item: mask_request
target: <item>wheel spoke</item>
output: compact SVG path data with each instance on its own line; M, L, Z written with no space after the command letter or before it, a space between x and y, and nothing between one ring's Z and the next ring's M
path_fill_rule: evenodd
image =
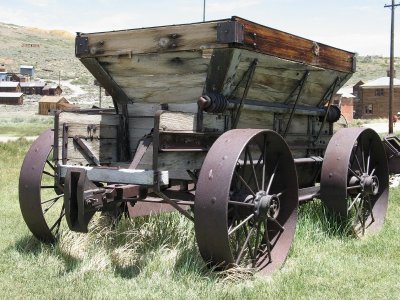
M270 221L274 222L279 228L281 232L285 230L285 228L275 219L270 217L266 218Z
M279 159L278 161L270 178L266 192L267 196L269 193L270 189L272 185L272 183L274 179L277 169L277 168L279 164Z
M242 257L245 250L246 246L248 246L249 240L251 235L254 230L254 227L252 227L248 233L244 242L242 246L238 256L235 261L236 265L238 265ZM245 234L246 236L246 233Z
M254 214L253 213L248 216L235 227L232 230L228 231L228 235L230 235L234 232L236 231L252 218L254 217Z
M237 171L235 169L234 173L243 184L254 197L256 197L256 195L249 185L248 184L243 178L243 177L239 175Z
M63 197L64 194L59 194L61 195L58 195L55 197L48 200L46 200L40 203L42 204L42 205L47 203L49 202L56 201L60 198Z
M45 189L54 189L58 186L51 185L53 186L44 185L42 186L40 186L40 188Z
M367 160L367 167L366 172L368 175L369 171L370 164L371 152L371 148L369 148L369 152Z
M64 205L61 210L60 214L58 218L50 229L50 231L53 231L54 228L57 227L56 231L56 235L57 235L59 230L62 219L63 218L65 214L65 210Z
M46 163L53 171L55 171L55 168L53 164L52 164L47 158Z
M234 205L247 207L252 208L254 208L254 203L242 202L237 201L233 201L229 200L228 203L229 204Z
M361 195L361 193L359 193L352 202L349 206L347 210L349 212L352 208L353 206L358 200Z
M348 170L358 179L361 180L360 176L359 175L354 172L356 171L353 171L349 166Z
M44 170L43 173L44 174L51 177L55 178L55 175L49 172Z
M265 184L266 168L266 159L267 155L266 151L267 143L266 139L266 135L264 135L264 144L263 155L263 159L262 176L262 189L264 192L265 188Z
M253 258L254 257L252 264L252 267L255 267L256 257L257 259L257 254L259 246L260 239L261 225L261 221L258 221L257 223L256 238L254 248Z
M246 151L247 149L249 158L252 171L253 176L255 181L257 190L260 190L258 179L255 169L254 162L253 164L253 159L251 153L251 152L248 148L248 146L246 146Z

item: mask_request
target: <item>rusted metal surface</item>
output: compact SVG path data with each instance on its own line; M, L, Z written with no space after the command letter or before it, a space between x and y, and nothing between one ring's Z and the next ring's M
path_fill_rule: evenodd
M63 192L63 188L61 184L57 183L54 164L52 160L52 147L54 139L54 135L52 130L47 130L35 140L26 155L22 165L19 180L19 201L22 214L26 224L35 237L44 242L52 243L56 241L60 227L61 221L64 215L64 206L58 204L62 203Z
M225 267L239 264L249 266L265 274L269 273L281 266L286 257L293 239L297 217L298 191L296 172L291 154L284 140L273 131L253 129L240 129L227 131L214 144L208 153L202 167L197 185L194 209L196 237L201 255L205 261L216 267Z
M376 231L383 225L388 203L388 189L389 183L387 162L383 145L377 133L371 129L365 128L349 128L338 131L332 138L326 150L325 156L321 172L321 198L328 210L350 221L356 235L363 235L368 231Z
M226 22L222 22L217 24L217 41L220 43L226 43L230 44L233 43L237 43L242 44L244 40L244 26L241 24L237 22L233 21L228 21Z

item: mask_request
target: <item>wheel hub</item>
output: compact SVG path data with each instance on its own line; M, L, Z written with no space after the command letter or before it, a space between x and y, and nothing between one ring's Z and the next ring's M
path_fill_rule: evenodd
M273 195L269 195L264 191L259 191L256 195L256 197L254 201L255 206L254 210L255 218L260 220L264 220L268 218L277 219L275 218L279 215L280 205L280 201L278 195L274 194Z
M373 175L373 176L366 174L365 174L361 176L361 179L360 184L364 193L368 195L372 195L374 196L378 194L379 188L379 181L377 176Z

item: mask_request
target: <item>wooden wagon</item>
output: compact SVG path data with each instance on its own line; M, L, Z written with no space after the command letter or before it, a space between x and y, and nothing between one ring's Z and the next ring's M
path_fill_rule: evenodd
M77 33L75 54L112 97L115 109L95 109L72 112L59 111L55 117L54 128L42 134L27 153L20 175L20 205L26 223L36 237L45 242L56 242L62 220L66 219L70 230L87 232L88 224L95 212L109 212L117 218L125 210L131 217L175 209L194 222L196 237L201 255L209 265L223 267L246 265L266 274L281 266L286 257L294 236L298 203L320 198L328 210L350 221L356 235L381 228L386 213L388 194L388 168L384 150L378 135L370 129L353 128L340 130L333 136L333 124L340 118L340 110L332 104L333 95L350 77L355 70L355 54L248 21L238 17L229 19L199 23L86 34Z

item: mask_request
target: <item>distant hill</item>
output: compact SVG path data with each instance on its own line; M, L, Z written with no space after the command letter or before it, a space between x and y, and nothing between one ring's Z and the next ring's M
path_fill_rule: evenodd
M36 76L43 79L58 80L59 72L62 80L79 78L82 83L91 80L91 75L75 57L74 50L74 37L71 33L60 30L45 30L34 28L29 28L17 25L0 23L0 64L4 64L8 71L18 71L21 64L34 65Z
M0 23L0 64L5 64L7 69L13 71L18 71L19 65L25 64L34 66L38 77L45 79L58 80L59 71L61 74L61 79L64 80L78 78L77 83L84 84L92 84L92 77L79 61L74 55L74 37L71 33L59 30L45 30L34 28L29 28L11 24ZM385 76L389 65L389 58L378 56L357 56L357 71L346 85L352 85L361 80L366 81L380 77ZM397 57L395 64L398 71L397 73L400 77L400 61ZM24 44L38 44L40 47L24 47Z

